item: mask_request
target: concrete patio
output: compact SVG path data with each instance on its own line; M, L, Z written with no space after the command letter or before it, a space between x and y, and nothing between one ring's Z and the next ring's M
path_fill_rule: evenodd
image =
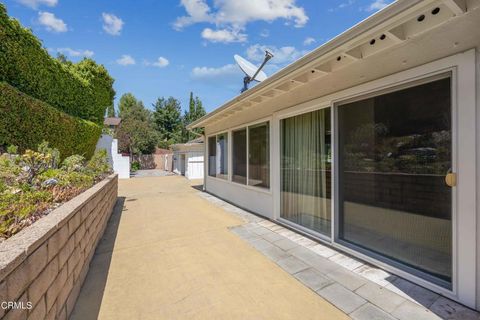
M98 247L71 318L84 320L97 319L295 319L300 315L304 319L348 319L346 315L284 271L277 265L228 229L245 223L243 219L228 212L199 196L200 192L189 184L182 176L138 178L120 181L119 192L120 200L110 221L105 234Z
M265 220L203 192L180 176L136 178L120 182L119 191L120 198L103 239L98 247L71 319L299 319L401 319L480 319L478 313L428 290L320 244L270 221Z

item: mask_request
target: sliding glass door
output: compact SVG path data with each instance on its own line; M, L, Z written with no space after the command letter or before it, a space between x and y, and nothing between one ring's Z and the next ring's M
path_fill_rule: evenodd
M331 228L331 159L330 155L331 133L330 108L327 108L281 120L281 210L280 214L282 218L326 236L330 236Z
M400 267L404 266L411 272L447 288L451 288L452 276L452 188L455 184L454 176L450 173L452 169L452 137L451 78L447 76L411 87L344 104L338 106L338 180L339 240L345 244L387 260Z

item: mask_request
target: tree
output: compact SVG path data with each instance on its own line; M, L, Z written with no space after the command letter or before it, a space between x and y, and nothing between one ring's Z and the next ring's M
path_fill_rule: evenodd
M127 93L122 95L119 101L118 109L119 113L119 117L124 118L130 109L138 104L138 102L134 95L130 93Z
M186 129L186 126L204 116L207 113L203 107L201 100L197 97L193 98L193 92L190 92L189 106L189 110L184 112L185 113L182 119L183 124L182 129L182 142L186 142L196 138L199 135L203 134L203 129L199 128L194 129L190 131Z
M115 117L115 111L113 103L112 105L108 106L107 111L107 117Z
M166 148L172 144L182 142L182 123L180 102L176 99L172 97L166 99L162 97L157 99L156 103L154 105L153 120L155 127L159 134L160 141L159 142L159 147Z
M122 96L120 103L122 103L122 98L126 98L123 101L122 121L118 129L116 134L119 141L119 148L120 152L127 152L133 155L150 154L154 152L158 141L158 135L153 125L151 112L145 108L142 102L138 100L131 94L127 94Z
M119 148L120 152L127 152L132 155L151 154L155 151L158 139L158 137L154 129L149 122L143 121L133 118L128 118L122 121L117 131L117 138L119 141Z

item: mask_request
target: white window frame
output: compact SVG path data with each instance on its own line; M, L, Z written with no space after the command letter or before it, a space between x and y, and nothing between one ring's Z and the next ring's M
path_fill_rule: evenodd
M274 157L271 162L271 167L276 174L271 177L277 177L271 183L274 199L274 218L283 222L280 218L280 193L281 189L279 176L280 168L280 123L281 119L331 106L332 128L332 238L320 237L312 231L295 225L299 231L309 234L330 245L376 265L384 269L462 303L474 308L476 301L476 256L477 252L476 233L476 179L477 175L476 160L476 120L476 81L475 48L465 52L457 54L375 80L279 111L274 114L272 124L275 136L272 136ZM452 213L452 289L450 290L435 284L408 272L343 245L337 241L338 231L338 188L337 159L338 145L337 141L336 104L343 101L384 91L447 72L451 72L452 90L452 164L457 175L457 186L453 188Z
M273 133L272 124L272 117L267 117L226 129L218 130L208 134L206 137L207 143L209 138L221 134L227 133L229 141L228 142L228 179L224 179L208 175L209 168L206 169L206 173L205 177L208 179L212 179L243 188L271 195L273 190L272 186L273 182L272 175L274 171L272 169L272 137ZM249 161L248 157L249 153L249 132L248 128L263 123L268 123L269 127L269 141L268 145L269 149L269 188L253 186L248 184L249 172ZM233 155L233 132L241 129L246 129L247 133L247 141L246 145L247 149L247 177L246 184L239 183L232 180L233 174ZM206 149L208 153L208 144ZM209 163L207 163L207 167L208 167Z

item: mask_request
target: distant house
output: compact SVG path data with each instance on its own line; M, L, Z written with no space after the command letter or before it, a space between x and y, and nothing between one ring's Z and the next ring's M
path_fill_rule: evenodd
M306 234L341 250L480 311L480 0L398 0L211 112L187 127L205 129L206 141L204 150L207 157L204 184L206 191L244 208Z
M119 126L121 122L121 118L117 117L108 117L104 119L104 125L109 128L113 130L116 130L118 126Z
M173 153L173 172L183 175L189 179L203 179L204 173L204 137L199 137L188 142L184 144L176 144L172 145Z

